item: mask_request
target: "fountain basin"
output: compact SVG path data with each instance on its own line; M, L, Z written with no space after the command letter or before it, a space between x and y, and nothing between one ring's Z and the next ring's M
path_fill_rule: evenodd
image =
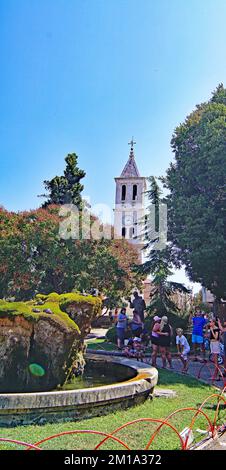
M102 386L72 390L61 390L46 392L18 393L10 393L0 394L0 426L11 426L33 424L43 424L47 422L58 422L62 420L80 420L109 413L117 409L125 408L142 402L153 394L154 388L158 380L158 374L157 370L149 365L130 359L93 354L88 354L86 359L91 361L99 367L101 363L106 367L112 368L116 367L121 369L125 381Z

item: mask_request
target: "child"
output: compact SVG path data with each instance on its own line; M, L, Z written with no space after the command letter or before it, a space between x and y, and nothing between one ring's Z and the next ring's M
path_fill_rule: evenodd
M187 373L188 365L188 355L190 351L190 347L188 342L186 338L183 334L183 329L179 328L176 331L177 335L176 338L176 342L178 353L183 365L182 373Z
M218 376L218 354L220 354L220 330L217 323L215 319L212 319L209 324L210 328L210 347L211 353L213 356L215 367L214 376L213 374L212 380L221 380Z
M127 357L132 357L133 351L133 338L129 338L125 343L127 343L124 349L123 348L123 352L126 356Z
M135 356L137 359L142 361L144 357L144 346L142 344L141 338L139 337L135 337L134 340L133 344Z
M131 358L135 358L138 360L143 360L144 355L143 352L143 347L141 343L141 339L139 337L129 338L126 348L123 351L127 357Z

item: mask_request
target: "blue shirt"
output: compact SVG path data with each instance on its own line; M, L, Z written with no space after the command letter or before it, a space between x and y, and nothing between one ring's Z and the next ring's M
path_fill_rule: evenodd
M119 313L118 318L117 328L121 328L125 329L127 326L127 316L125 314L121 313Z
M206 324L207 324L208 320L207 320L201 316L199 317L197 316L192 318L193 326L193 333L194 335L203 336L203 329Z

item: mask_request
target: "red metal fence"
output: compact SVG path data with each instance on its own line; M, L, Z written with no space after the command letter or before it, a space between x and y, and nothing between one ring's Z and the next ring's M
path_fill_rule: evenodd
M98 450L109 440L121 445L122 449L131 450L128 443L116 436L121 430L127 428L129 434L129 428L138 423L155 423L157 426L150 436L144 449L148 450L151 446L158 435L163 428L169 429L177 438L181 450L189 450L189 435L191 434L197 419L200 415L205 418L206 426L206 431L210 437L214 437L221 426L217 424L221 403L225 409L226 407L226 400L225 396L226 386L224 385L221 391L209 395L198 408L186 407L178 409L173 412L164 419L146 418L137 419L126 423L109 433L93 430L80 430L76 429L55 434L47 437L35 443L29 443L18 440L0 437L0 443L5 442L17 445L22 446L28 450L42 450L42 444L52 440L62 438L63 436L84 434L89 435L97 435L102 437L99 443L95 445L94 450ZM186 438L183 438L177 427L170 422L174 416L182 414L182 413L193 412L192 419L188 422ZM208 404L206 403L214 400L216 410L213 417L211 419L207 412L202 409ZM74 442L74 448L76 451L76 439Z

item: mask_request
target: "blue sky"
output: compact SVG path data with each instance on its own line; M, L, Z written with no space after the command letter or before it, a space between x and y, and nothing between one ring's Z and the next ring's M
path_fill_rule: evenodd
M79 164L87 173L84 193L90 196L93 203L104 202L110 205L114 200L114 177L119 175L127 159L129 148L127 144L133 134L137 142L136 156L140 172L144 175L162 175L172 158L170 139L174 129L194 107L196 103L207 99L219 82L226 82L226 1L220 0L116 0L0 0L0 155L1 169L0 204L11 210L19 210L37 207L41 202L36 196L43 192L42 181L63 172L65 154L75 151L79 156Z
M114 200L114 177L119 175L128 157L129 148L127 144L133 134L137 143L135 151L139 169L143 176L163 174L172 158L170 139L174 129L194 107L197 103L208 99L219 82L226 82L226 0L102 0L0 0L0 161L1 165L0 194L0 203L10 210L20 210L38 207L42 201L36 197L43 192L43 181L63 172L66 153L75 152L79 155L79 166L87 172L84 194L90 196L92 203L105 203L112 206Z

